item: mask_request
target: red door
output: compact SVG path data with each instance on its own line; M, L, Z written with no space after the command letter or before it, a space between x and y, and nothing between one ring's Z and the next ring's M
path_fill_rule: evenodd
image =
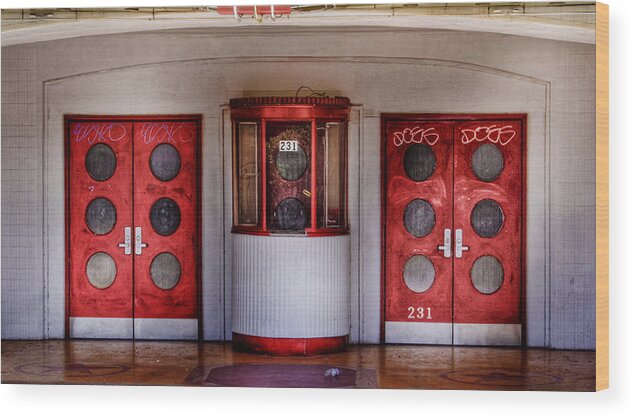
M132 224L133 209L131 200L132 188L132 124L128 122L93 122L71 121L68 125L69 164L68 168L69 198L67 207L69 231L67 246L70 250L69 277L69 291L70 299L69 312L71 336L80 337L88 336L97 330L104 337L132 338L133 304L132 300L133 258L118 244L124 244L126 232Z
M454 344L521 344L521 309L522 199L522 122L518 120L480 120L469 122L456 123L454 134L454 161L454 234L456 249L454 265ZM469 248L465 251L459 251L460 246ZM457 241L462 231L462 242Z
M197 159L198 121L194 119L160 120L143 121L122 118L97 120L79 117L67 120L68 135L67 224L69 235L67 250L69 255L69 333L71 337L179 339L196 338L198 333L197 307L198 211L198 170Z
M134 303L135 307L135 337L151 338L154 333L166 331L172 337L183 338L197 333L197 292L196 269L198 256L197 221L197 165L196 146L198 125L194 122L171 122L153 121L135 123L134 175L135 255Z
M522 181L523 116L478 117L424 116L388 117L384 118L383 253L384 277L384 340L388 343L473 344L492 344L515 345L521 343Z
M453 126L449 122L387 122L386 127L385 155L386 159L385 212L385 246L390 249L385 253L385 273L389 278L385 284L385 317L386 339L387 343L418 342L451 344L452 327L452 264L450 244L439 251L438 246L444 246L445 234L450 235L452 224L452 158Z

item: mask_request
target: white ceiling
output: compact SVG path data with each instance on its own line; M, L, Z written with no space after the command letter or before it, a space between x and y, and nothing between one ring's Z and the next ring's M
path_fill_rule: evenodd
M295 6L289 16L279 16L274 21L267 16L262 16L259 22L253 16L243 15L238 22L232 15L219 15L215 7L145 8L123 9L2 9L2 46L30 43L85 36L177 29L203 28L233 31L242 28L326 27L347 28L360 27L414 29L439 29L498 33L574 42L595 43L595 3L567 2L515 3L429 4L392 5L388 4L364 5Z

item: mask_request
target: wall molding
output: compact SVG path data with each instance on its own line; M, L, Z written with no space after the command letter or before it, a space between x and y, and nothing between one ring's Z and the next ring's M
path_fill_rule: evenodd
M53 318L50 306L53 301L49 296L50 283L65 267L65 257L52 259L49 255L52 247L57 247L60 242L51 243L50 225L64 224L64 213L56 212L54 207L63 206L63 190L50 189L50 178L63 178L64 172L54 165L55 149L64 138L51 137L50 125L49 88L75 78L122 71L188 64L228 65L234 64L303 63L309 64L328 63L363 65L373 64L390 65L404 65L452 68L487 74L532 84L543 88L544 100L544 151L545 165L543 174L544 182L544 321L543 347L550 347L550 322L551 250L551 137L551 82L529 75L463 61L429 58L369 56L246 56L242 57L213 57L158 61L146 63L111 67L93 71L75 73L42 81L42 148L43 176L42 180L43 224L44 237L43 244L44 287L46 300L44 306L44 338L51 337L50 323ZM363 255L359 249L364 232L364 223L359 221L358 234L352 241L352 253L358 253L357 265L351 265L352 274L358 274L358 310L353 306L351 313L358 315L358 329L351 329L351 333L357 333L359 343L372 343L369 336L364 334L364 307L367 300L363 290ZM356 211L361 217L361 202L367 198L361 186L364 170L364 121L380 117L380 114L368 114L361 110L359 114L358 179L359 186ZM223 161L221 182L224 188L224 193L231 192L230 179L227 184L226 154L231 154L226 145L223 110L218 113L205 115L205 118L215 118L219 120L218 134ZM221 270L225 277L222 292L224 300L229 289L226 284L227 264L227 237L223 236L223 254L219 257L224 260ZM231 198L225 195L223 214L227 215L227 205L231 205ZM230 337L228 329L223 330L225 340ZM61 246L65 247L65 236L61 235ZM226 217L223 221L225 235L227 221ZM225 305L220 307L226 312L227 303L225 299ZM204 174L204 164L209 162L201 159ZM420 109L412 108L411 112L415 113ZM227 326L226 317L222 321Z

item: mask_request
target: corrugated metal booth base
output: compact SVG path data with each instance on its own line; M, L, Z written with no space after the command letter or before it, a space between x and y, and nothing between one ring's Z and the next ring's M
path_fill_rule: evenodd
M350 328L350 236L318 237L292 236L258 236L233 234L233 247L232 329L237 348L243 349L252 343L251 351L275 353L285 343L266 339L292 339L281 352L285 354L306 354L306 348L313 349L315 354L320 351L331 352L344 347Z

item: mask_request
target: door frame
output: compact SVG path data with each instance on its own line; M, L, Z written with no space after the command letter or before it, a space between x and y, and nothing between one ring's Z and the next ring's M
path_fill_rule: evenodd
M380 113L380 183L381 215L380 219L381 225L381 268L380 291L380 344L385 344L386 288L386 229L387 191L386 187L387 179L386 149L387 141L386 131L388 122L436 122L440 121L453 122L460 122L496 120L520 120L522 125L521 164L520 171L522 175L520 197L521 195L520 210L521 223L520 250L520 298L519 302L521 333L521 347L527 347L526 302L526 202L527 177L526 173L527 161L527 113L521 113L439 113Z
M194 151L196 156L196 191L197 195L195 224L196 224L197 253L195 269L196 273L195 281L196 289L196 313L198 324L198 335L197 340L203 340L202 287L202 258L201 254L202 246L202 168L201 164L202 158L202 114L191 114L179 115L169 114L161 115L157 114L151 115L98 115L64 114L63 120L64 138L63 143L64 165L64 222L65 252L64 267L65 265L64 294L65 305L64 316L64 335L65 339L70 339L70 264L71 260L70 251L70 179L69 175L70 163L70 124L75 121L90 122L118 121L141 122L163 121L168 122L192 122L196 123L197 140Z

